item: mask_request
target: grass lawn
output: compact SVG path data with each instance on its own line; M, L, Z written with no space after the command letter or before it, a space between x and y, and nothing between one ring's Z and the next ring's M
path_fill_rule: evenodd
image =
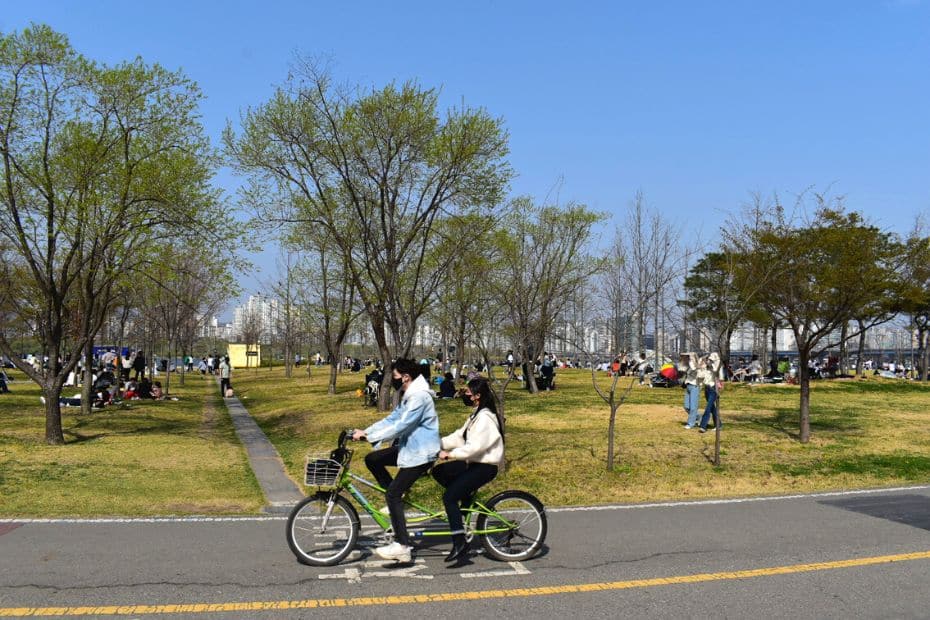
M728 385L720 400L724 424L721 467L711 466L715 433L683 430L682 390L635 387L618 413L617 456L614 472L606 471L608 407L594 395L589 371L559 371L556 391L531 396L512 383L507 396L507 469L487 489L523 488L537 494L548 506L740 496L916 484L930 482L929 386L893 380L873 379L814 383L812 389L812 441L805 446L797 442L797 386ZM66 446L47 446L44 442L44 415L37 388L14 371L13 394L0 395L0 516L61 516L255 513L263 504L262 496L213 383L192 375L183 387L174 378L171 391L180 401L132 403L130 409L110 408L84 416L75 409L63 409ZM364 375L343 373L336 396L326 395L327 368L315 369L310 380L303 372L287 380L281 368L234 372L235 391L278 449L291 476L299 482L306 453L330 451L341 428L364 427L382 417L355 395ZM438 401L442 433L449 433L463 422L469 411L458 401ZM413 490L416 499L438 503L438 486L424 479ZM362 457L370 447L357 443L353 469L367 477Z
M683 429L682 389L655 389L636 386L618 413L617 456L614 472L606 471L608 407L597 398L592 387L590 371L562 370L557 375L558 390L533 396L512 383L507 396L507 469L488 489L522 488L535 493L548 505L591 504L755 495L916 484L930 481L929 385L878 379L814 382L811 401L812 441L805 446L797 441L799 392L797 386L728 385L720 398L724 425L720 468L711 466L715 434ZM327 368L320 368L309 380L304 372L286 380L281 369L237 372L233 380L238 395L280 452L292 477L300 482L305 453L330 451L341 428L366 426L384 415L364 406L356 391L362 384L363 374L343 373L336 396L326 395ZM461 424L469 411L458 401L438 401L437 406L444 435ZM421 499L437 499L437 484L419 481L414 492ZM352 469L368 477L362 458L369 448L358 443Z
M257 512L265 502L216 389L200 376L188 376L185 386L180 386L178 378L172 376L171 393L179 401L132 401L128 408L110 407L81 416L79 408L62 408L65 446L49 446L44 443L44 406L39 402L40 389L17 371L9 371L15 380L10 386L13 393L0 395L0 516L51 517L59 516L204 514ZM75 388L66 388L65 396L73 395Z

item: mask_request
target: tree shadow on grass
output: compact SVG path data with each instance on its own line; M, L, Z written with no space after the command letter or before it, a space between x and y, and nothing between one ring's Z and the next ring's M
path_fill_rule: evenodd
M120 416L96 416L92 415L76 418L73 423L63 429L63 434L71 438L65 443L81 443L109 436L124 436L154 434L192 435L197 433L198 425L192 422L157 418L150 416L148 421L153 422L140 426L138 418L127 418ZM85 433L81 431L90 431Z
M862 431L862 425L854 411L846 410L817 408L812 410L810 416L810 427L812 433L829 433L841 435L845 434L856 435ZM771 428L792 439L799 440L800 436L799 428L800 415L797 407L776 408L774 415L753 412L739 416L737 423L748 423Z

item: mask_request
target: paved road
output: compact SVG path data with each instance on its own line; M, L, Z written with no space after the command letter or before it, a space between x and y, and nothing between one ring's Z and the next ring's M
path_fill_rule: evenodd
M710 616L729 618L930 618L930 486L877 492L823 495L718 503L699 503L550 511L549 547L541 557L513 566L477 556L472 565L451 571L442 564L446 543L422 550L413 568L398 570L367 555L332 569L299 566L285 545L283 520L276 516L236 520L11 523L0 520L0 616L20 616L56 606L63 615L200 618L378 618L416 615L524 618L548 618L582 614L587 618L645 617L660 618Z

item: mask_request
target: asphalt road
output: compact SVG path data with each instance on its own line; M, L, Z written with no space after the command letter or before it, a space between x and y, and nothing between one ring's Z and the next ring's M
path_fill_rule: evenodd
M449 570L442 562L448 543L422 548L413 567L397 569L363 551L357 558L330 569L298 565L285 543L283 518L16 522L0 519L0 616L19 617L37 613L96 617L225 618L378 618L416 615L524 618L551 618L582 614L587 618L673 618L708 616L727 618L930 618L930 486L905 489L736 501L550 510L548 546L541 556L514 566L477 555L471 565Z

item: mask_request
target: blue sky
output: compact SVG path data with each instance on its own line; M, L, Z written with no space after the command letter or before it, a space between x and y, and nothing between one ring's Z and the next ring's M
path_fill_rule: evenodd
M238 1L212 2L41 1L5 3L0 16L0 32L18 30L32 22L43 22L68 35L78 52L108 63L139 56L172 69L182 68L204 90L203 122L216 141L228 118L235 122L242 108L261 103L285 77L294 52L331 59L338 79L368 86L416 78L424 86L441 87L444 104L468 103L503 117L511 136L511 163L518 174L511 192L544 198L560 180L560 196L616 215L602 236L607 240L635 192L641 189L648 203L680 222L690 243L709 243L728 213L737 213L752 192L793 194L812 185L847 197L846 204L889 230L907 231L917 213L930 212L930 0L727 2L331 2ZM243 276L247 292L255 292L275 263L268 255L259 260L266 274ZM223 171L216 180L234 198L235 178Z

